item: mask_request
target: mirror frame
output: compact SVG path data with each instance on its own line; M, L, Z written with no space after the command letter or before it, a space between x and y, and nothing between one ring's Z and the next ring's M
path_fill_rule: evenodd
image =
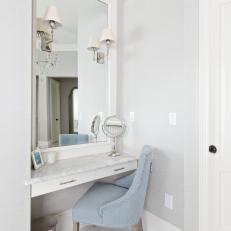
M117 112L117 42L112 47L109 54L107 66L107 71L108 75L107 82L107 90L106 88L107 96L107 113L106 117L111 115L115 115ZM31 142L31 147L33 151L36 147L36 132L37 134L36 127L36 77L34 69L34 65L36 61L35 56L36 50L36 26L35 17L32 17L33 30L32 41L33 46L32 51L33 55L32 56L32 111ZM101 0L108 4L108 25L113 31L116 36L117 34L117 0ZM58 151L74 149L89 148L95 148L95 146L108 146L109 143L110 145L112 140L108 139L105 142L93 143L76 145L59 147L44 148L40 150L43 152ZM36 15L36 0L32 0L33 8L32 16Z

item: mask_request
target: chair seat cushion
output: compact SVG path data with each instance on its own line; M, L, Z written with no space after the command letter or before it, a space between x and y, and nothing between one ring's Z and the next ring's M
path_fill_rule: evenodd
M100 215L100 207L106 203L113 201L119 198L124 195L127 191L127 189L110 184L104 183L96 183L96 184L92 186L89 190L75 205L73 209L73 219L74 221L86 224L98 225L102 225L102 218Z

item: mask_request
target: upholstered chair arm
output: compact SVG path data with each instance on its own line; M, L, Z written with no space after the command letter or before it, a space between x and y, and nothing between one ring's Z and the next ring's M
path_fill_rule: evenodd
M112 184L117 186L129 189L133 181L135 174L135 172L131 174L118 179L113 182Z

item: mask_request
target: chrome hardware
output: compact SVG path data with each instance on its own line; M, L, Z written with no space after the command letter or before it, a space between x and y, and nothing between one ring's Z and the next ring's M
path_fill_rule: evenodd
M209 148L209 152L215 154L217 153L217 149L216 146L212 145L210 145Z
M117 172L118 171L124 170L126 168L124 167L116 169L113 170Z
M60 185L64 185L76 182L78 180L72 180L65 182L61 182Z

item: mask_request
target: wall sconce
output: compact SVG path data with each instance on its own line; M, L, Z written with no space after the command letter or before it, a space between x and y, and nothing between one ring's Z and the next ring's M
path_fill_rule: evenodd
M100 43L98 39L93 37L91 37L88 44L88 50L93 51L93 61L95 61L100 64L104 64L104 54L103 52L99 52L100 47Z
M97 61L97 63L102 64L104 64L104 59L105 55L104 52L99 52L100 46L99 40L95 38L90 38L88 45L88 50L93 51L93 61ZM111 29L109 28L105 28L102 33L101 38L100 40L101 44L106 44L107 52L107 58L109 55L109 51L112 45L112 44L116 42L115 37Z
M115 43L115 37L111 29L109 28L105 28L102 33L100 41L102 44L106 44L107 50L107 56L109 55L109 51L112 44Z
M88 50L93 51L93 61L97 60L96 59L96 55L98 50L99 50L100 46L99 40L97 38L91 37L88 44Z
M54 38L54 30L62 26L62 22L61 22L58 10L55 6L52 5L48 7L43 18L45 24L46 24L47 26L48 24L51 29L51 38L49 42L48 40L48 43L52 43Z
M36 30L38 38L41 40L41 49L42 51L51 52L51 47L50 47L48 42L50 39L50 33L49 28L48 26L44 24L44 22L42 18L37 18L36 21Z

